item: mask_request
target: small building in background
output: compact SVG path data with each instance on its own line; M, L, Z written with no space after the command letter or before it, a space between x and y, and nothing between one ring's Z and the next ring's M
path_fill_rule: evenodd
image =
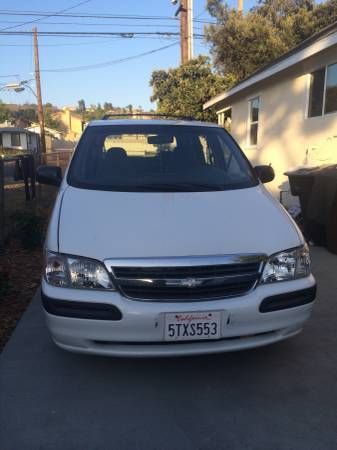
M63 142L63 135L60 131L46 127L45 128L45 132L46 152L50 152L54 151L56 147L57 147L59 142ZM39 135L40 135L40 125L37 123L31 123L26 129Z
M282 190L285 205L290 206L297 200L290 195L288 180L284 173L289 170L301 167L310 167L337 163L337 22L336 22L303 42L290 51L245 79L227 91L216 96L204 104L204 109L215 108L219 123L229 130L253 165L272 164L276 174L275 180L267 186L277 198Z
M31 153L36 155L41 152L40 136L36 133L28 130L24 128L16 127L9 127L0 125L0 154L5 152L6 150L13 153Z

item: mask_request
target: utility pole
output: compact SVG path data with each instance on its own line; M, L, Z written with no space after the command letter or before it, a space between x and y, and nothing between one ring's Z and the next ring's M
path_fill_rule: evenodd
M181 0L180 11L180 23L181 45L181 63L184 64L188 61L188 45L187 24L187 0Z
M34 53L35 75L36 89L37 101L38 117L40 129L41 143L42 153L46 153L45 131L44 122L44 116L42 99L41 90L40 73L39 60L38 39L37 32L37 28L35 27L33 28L34 44Z
M188 60L192 59L193 57L193 0L187 0L187 46Z
M178 9L175 14L176 17L180 13L180 23L181 45L181 63L184 64L193 58L193 0L180 0L180 5Z
M240 13L244 12L243 11L243 0L237 0L237 11Z

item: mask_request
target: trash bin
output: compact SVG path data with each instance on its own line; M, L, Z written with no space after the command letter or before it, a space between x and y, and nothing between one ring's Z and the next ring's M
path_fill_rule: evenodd
M320 169L319 167L314 167L310 168L300 168L293 171L289 171L284 174L288 176L292 195L300 197L300 201L308 198L308 193L310 193L314 182L314 173Z
M336 217L337 213L337 165L329 165L319 167L304 169L300 169L286 173L289 179L292 194L299 196L301 206L304 230L306 237L319 245L324 245L332 251L337 252L337 229L336 225L337 221Z
M301 215L303 227L303 231L307 239L314 242L319 245L325 245L325 232L324 227L309 217L308 212L308 208L315 180L315 174L322 168L318 167L314 167L310 168L302 168L292 171L286 172L285 175L287 175L289 179L291 194L299 197L301 209Z

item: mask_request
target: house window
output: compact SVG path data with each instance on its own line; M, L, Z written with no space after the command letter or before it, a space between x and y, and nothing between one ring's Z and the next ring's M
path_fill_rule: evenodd
M309 117L313 117L322 115L323 106L324 90L325 70L325 69L320 69L316 71L311 74L310 88L309 107Z
M210 165L214 165L215 163L215 159L214 154L212 150L212 148L210 148L208 139L204 136L200 136L200 144L201 144L205 162L205 164Z
M219 124L221 125L229 132L231 131L232 113L232 108L230 107L219 113Z
M327 67L326 81L325 104L325 113L328 113L337 111L337 63Z
M11 133L11 146L14 147L19 147L21 144L20 133Z
M308 117L316 117L328 113L337 111L337 63L320 69L312 73L311 72L311 77L309 98Z
M257 97L252 99L249 102L249 135L248 137L250 146L254 146L257 145L258 137L258 127L259 115L260 103L260 99L261 98Z

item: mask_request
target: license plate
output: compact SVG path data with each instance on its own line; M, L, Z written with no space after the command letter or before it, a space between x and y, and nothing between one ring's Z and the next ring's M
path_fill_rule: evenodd
M221 319L222 311L204 311L206 312L168 313L165 314L165 332L164 337L165 341L203 340L218 339L221 337Z

